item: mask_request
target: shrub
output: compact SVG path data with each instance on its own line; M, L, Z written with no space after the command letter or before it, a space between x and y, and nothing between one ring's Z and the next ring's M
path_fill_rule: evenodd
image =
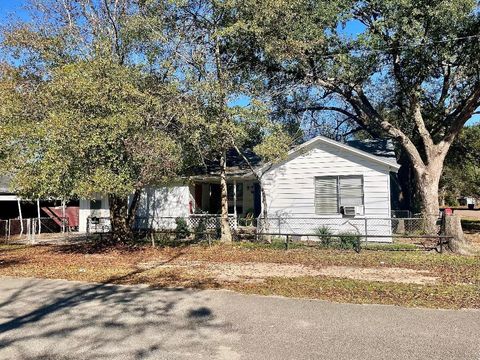
M315 233L318 237L320 241L323 246L330 246L332 241L332 236L333 234L331 230L328 226L321 226L315 230Z
M345 233L340 233L337 235L340 241L340 247L344 249L355 249L359 242L361 237L357 233L349 232L343 232Z
M176 235L176 239L184 239L190 236L190 231L187 224L185 219L179 217L175 219L176 225L175 233Z
M204 218L200 218L198 223L195 229L195 240L198 241L202 240L206 238L206 234L207 226L206 221Z

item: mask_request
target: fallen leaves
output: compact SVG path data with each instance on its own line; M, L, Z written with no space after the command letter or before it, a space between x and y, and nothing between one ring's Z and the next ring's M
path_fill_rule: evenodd
M323 299L342 302L391 304L409 306L452 308L471 307L480 309L480 258L421 252L363 252L359 254L349 251L302 248L287 251L263 246L259 247L241 244L223 245L197 245L156 248L138 246L106 248L85 244L71 245L25 246L0 245L0 275L26 277L37 277L124 284L146 284L163 287L224 288L249 293ZM427 276L437 280L413 281L397 281L401 276Z

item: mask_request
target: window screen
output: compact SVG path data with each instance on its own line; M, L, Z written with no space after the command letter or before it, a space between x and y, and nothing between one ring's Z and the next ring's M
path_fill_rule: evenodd
M358 206L363 205L363 181L361 176L350 176L348 177L339 177L339 186L340 202L340 206Z
M338 196L337 181L337 177L316 177L315 180L315 208L316 214L331 214L338 213Z
M315 214L335 214L339 213L340 206L358 206L363 205L363 176L328 176L324 177L315 177Z

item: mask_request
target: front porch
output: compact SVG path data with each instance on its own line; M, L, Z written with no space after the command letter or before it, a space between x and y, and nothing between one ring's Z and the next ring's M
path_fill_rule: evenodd
M230 222L236 225L252 225L254 220L261 214L261 197L260 184L255 179L233 178L227 181L228 207L228 211ZM221 190L218 178L205 178L203 179L195 179L193 183L190 187L190 196L192 200L191 207L191 217L214 215L221 215Z

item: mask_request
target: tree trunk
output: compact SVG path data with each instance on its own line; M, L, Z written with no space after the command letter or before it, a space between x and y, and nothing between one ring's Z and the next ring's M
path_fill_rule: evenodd
M444 235L453 237L449 241L449 249L454 252L467 255L470 254L470 245L466 239L463 233L461 222L460 218L454 215L445 216L443 225L444 227Z
M109 198L110 218L111 222L112 242L116 243L121 242L126 242L132 238L132 230L128 223L128 199L114 195L110 195Z
M223 152L220 158L220 176L221 198L221 216L220 220L221 238L221 242L232 242L232 235L229 222L228 215L228 195L227 191L226 166L226 154L227 153Z
M260 186L262 201L262 212L263 217L262 232L266 233L268 234L270 226L269 227L268 212L268 205L267 201L266 192L263 185L261 181L260 182ZM268 243L271 243L271 236L269 235L265 235L267 236L264 236L264 241Z
M434 235L438 233L437 222L439 214L439 182L442 171L442 163L435 161L422 169L416 168L416 179L418 192L420 199L420 207L422 215L425 220L425 225L423 230L429 235Z
M127 226L132 230L135 224L135 218L138 207L139 201L142 193L142 189L136 189L132 197L132 200L129 207L128 211L127 222Z

